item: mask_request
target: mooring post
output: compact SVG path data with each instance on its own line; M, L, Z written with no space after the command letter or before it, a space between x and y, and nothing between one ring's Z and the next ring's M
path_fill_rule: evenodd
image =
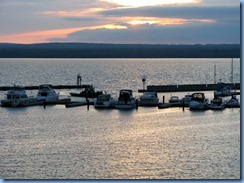
M90 100L86 99L87 105L87 110L89 110L89 101Z
M165 103L165 96L163 96L163 103Z
M184 99L182 102L182 109L184 113L185 104Z
M136 109L138 109L138 99L136 99Z
M45 110L46 107L46 100L44 98L43 106Z

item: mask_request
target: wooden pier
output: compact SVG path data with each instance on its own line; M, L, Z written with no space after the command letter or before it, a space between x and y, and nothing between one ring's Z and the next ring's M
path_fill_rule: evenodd
M195 91L213 91L217 89L217 84L185 84L181 85L148 85L146 90L140 89L137 91L140 93L152 91L150 92L178 92ZM233 89L240 90L240 83L226 83L226 86L230 86ZM240 92L236 92L232 94L235 94L237 95L241 93Z

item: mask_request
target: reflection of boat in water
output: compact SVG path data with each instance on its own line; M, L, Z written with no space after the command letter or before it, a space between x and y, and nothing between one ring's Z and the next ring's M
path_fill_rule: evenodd
M20 107L36 105L41 104L44 102L42 101L38 101L38 98L36 97L28 97L24 88L25 87L19 86L14 86L14 88L13 89L8 91L6 95L7 95L6 99L1 100L1 106L4 107Z
M128 89L122 89L124 90L120 90L119 97L117 101L115 103L115 108L120 109L131 109L136 107L137 100L133 97L132 92L132 90Z
M226 107L240 107L240 104L236 96L234 94L228 102L227 100Z
M101 91L95 91L94 87L92 85L86 88L82 91L79 93L70 93L71 96L78 97L82 97L95 98L104 93Z
M140 106L157 106L159 101L159 100L158 96L156 92L144 92L142 96L140 96L139 101Z
M215 97L224 96L231 96L232 94L232 90L230 86L226 86L226 84L222 82L218 82L220 83L217 83L217 89L218 90L214 91L214 95Z
M45 102L54 102L59 100L59 94L58 94L54 91L55 90L51 88L51 85L43 84L45 85L40 85L39 88L37 96L38 100L42 100L43 102L45 99Z
M216 110L223 110L225 108L226 102L222 100L224 99L221 98L215 98L211 100L209 106L208 104L209 109Z
M114 100L111 95L112 94L102 94L98 96L97 99L94 99L94 107L97 108L113 108L115 100L114 102Z
M203 93L193 93L191 96L191 100L189 104L190 110L203 110L208 108L208 99L205 98L205 94Z

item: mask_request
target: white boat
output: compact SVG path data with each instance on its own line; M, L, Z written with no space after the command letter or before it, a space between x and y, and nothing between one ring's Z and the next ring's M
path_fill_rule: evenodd
M169 100L169 103L176 104L181 104L181 101L178 96L171 96Z
M37 96L38 100L41 100L47 102L54 102L59 100L59 94L55 92L55 90L51 88L51 85L43 84L45 85L40 85L39 88Z
M128 89L122 89L124 90L120 90L119 97L117 101L115 103L115 108L118 109L132 109L136 107L137 103L136 97L135 99L132 94L132 90Z
M158 106L159 99L157 93L158 92L144 92L142 96L140 96L139 100L140 106Z
M1 100L1 106L4 107L22 107L26 106L37 105L42 103L44 102L39 101L37 97L28 97L25 90L23 86L14 86L14 88L13 89L8 91L6 95L7 96L6 99Z
M231 96L232 94L232 90L230 86L226 86L226 84L222 82L218 82L220 83L217 83L217 89L218 90L214 91L214 95L215 97L224 96Z
M240 104L236 96L234 95L233 95L230 100L229 99L226 103L226 107L240 107Z
M212 99L209 105L208 104L209 109L216 110L223 110L225 108L226 102L222 100L224 99L221 98L216 98Z
M191 100L189 104L190 110L203 110L208 108L208 99L205 98L205 94L203 93L193 93L191 96Z
M112 94L103 94L99 95L95 100L94 98L94 107L97 108L113 108L115 101L111 95Z

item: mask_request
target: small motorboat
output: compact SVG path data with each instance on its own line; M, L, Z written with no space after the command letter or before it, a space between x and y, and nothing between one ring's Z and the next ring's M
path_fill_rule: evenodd
M240 104L236 96L234 95L230 98L232 99L229 99L226 103L226 107L233 108L237 107L238 109L240 106Z
M190 110L204 110L208 108L208 100L209 99L205 98L205 94L203 93L193 93L191 96L191 100L189 104Z
M230 86L226 86L226 84L222 82L218 82L220 83L217 83L217 89L218 90L214 91L214 97L227 96L231 96L232 94L232 90Z
M42 102L44 101L39 101L37 97L28 97L26 93L26 91L23 86L17 86L15 85L12 90L9 90L6 95L7 96L6 99L1 100L1 106L4 107L22 107L36 105L44 103Z
M181 104L181 101L178 96L171 96L169 100L169 103L176 104Z
M115 103L115 108L118 109L131 109L136 108L137 103L137 99L133 97L132 92L132 90L128 89L122 89L121 91L120 89L119 97L117 101Z
M112 108L114 107L114 103L115 101L111 95L112 94L102 94L98 96L97 99L94 99L94 107L97 108Z
M96 98L100 95L104 93L101 91L95 91L94 87L91 85L90 86L86 88L82 91L79 93L70 93L71 96L76 97L83 97L92 98Z
M189 94L185 95L181 100L182 104L184 103L184 106L189 106L191 99L191 95Z
M214 110L223 110L225 107L226 103L225 100L224 102L222 98L218 97L217 98L213 98L210 102L209 106L208 104L209 109Z
M59 94L55 92L55 90L50 87L53 85L43 84L45 85L40 85L39 88L37 96L38 100L41 100L47 102L54 102L59 100Z
M140 95L139 101L139 105L142 106L158 106L159 99L157 93L158 92L145 92L141 97Z

